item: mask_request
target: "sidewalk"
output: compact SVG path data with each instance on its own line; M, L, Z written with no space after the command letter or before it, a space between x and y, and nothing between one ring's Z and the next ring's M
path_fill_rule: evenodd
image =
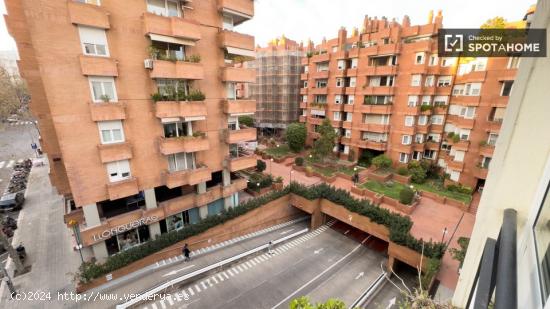
M21 293L26 292L51 292L52 299L57 297L57 292L61 293L75 291L71 273L76 272L80 263L78 252L73 251L72 247L70 231L63 222L63 206L62 197L55 192L49 181L47 160L43 159L46 164L33 167L29 179L25 203L19 215L18 228L15 232L12 244L15 246L21 242L25 246L27 254L25 265L32 265L31 271L15 278L12 276L14 269L13 261L9 260L7 265L8 271L12 277L16 290ZM10 300L9 292L3 281L0 290L0 308L52 308L47 301L30 303L25 301L18 301Z

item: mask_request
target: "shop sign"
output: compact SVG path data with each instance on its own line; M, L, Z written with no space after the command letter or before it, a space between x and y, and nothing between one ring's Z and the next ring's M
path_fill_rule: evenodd
M102 241L109 238L113 236L127 231L133 229L137 228L143 225L147 225L158 221L158 216L150 216L148 217L144 217L134 221L132 221L126 224L118 226L108 229L96 234L92 235L93 241L96 242Z

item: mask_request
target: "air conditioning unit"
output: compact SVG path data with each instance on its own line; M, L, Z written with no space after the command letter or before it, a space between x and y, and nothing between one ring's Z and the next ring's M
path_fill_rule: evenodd
M153 69L153 59L145 59L144 62L144 67L147 69Z

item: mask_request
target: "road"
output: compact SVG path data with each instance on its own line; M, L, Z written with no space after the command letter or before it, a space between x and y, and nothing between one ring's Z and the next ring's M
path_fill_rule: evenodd
M326 226L274 248L273 254L266 253L241 261L227 268L185 284L172 291L167 291L172 294L165 299L143 304L141 308L244 308L288 308L291 300L307 294L313 301L324 301L329 298L338 298L350 304L369 286L381 272L380 265L386 260L383 254L368 247L371 240L366 234L361 237L362 244L355 239L357 235L345 234L340 231Z

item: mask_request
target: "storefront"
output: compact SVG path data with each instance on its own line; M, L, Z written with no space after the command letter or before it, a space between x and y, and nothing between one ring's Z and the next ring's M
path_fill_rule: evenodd
M159 221L161 233L165 233L180 229L191 224L194 224L200 221L200 216L198 208L192 208L177 214L170 216L163 220Z
M111 255L123 251L127 250L140 244L150 240L150 235L148 225L144 225L137 228L129 230L113 236L105 241L107 249L108 254Z

